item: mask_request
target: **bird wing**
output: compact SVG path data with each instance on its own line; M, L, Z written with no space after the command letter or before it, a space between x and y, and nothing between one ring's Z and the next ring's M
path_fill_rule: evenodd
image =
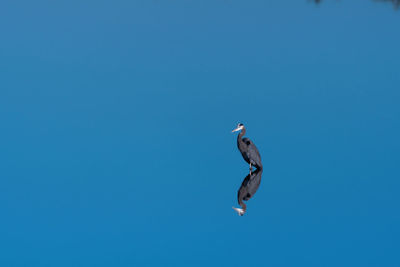
M253 160L258 166L262 166L260 154L257 148L251 140L247 138L243 138L243 140L247 146L247 151L246 151L248 158Z
M252 143L249 146L249 152L252 157L252 158L256 158L260 159L260 157L261 159L260 154L256 146Z

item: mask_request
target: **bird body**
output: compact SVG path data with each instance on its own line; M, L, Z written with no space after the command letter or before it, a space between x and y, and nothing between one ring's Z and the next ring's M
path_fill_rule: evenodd
M258 169L262 169L263 168L260 154L257 148L252 141L248 138L243 138L244 134L246 133L246 129L243 124L240 123L236 129L233 131L242 131L238 134L237 139L237 145L240 152L245 161L249 164L250 164L250 171L252 168L252 166L254 166Z

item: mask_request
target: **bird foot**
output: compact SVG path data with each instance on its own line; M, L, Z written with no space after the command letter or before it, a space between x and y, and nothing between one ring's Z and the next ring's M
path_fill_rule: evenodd
M242 215L246 212L244 210L240 208L232 207L238 214L240 216L244 216Z

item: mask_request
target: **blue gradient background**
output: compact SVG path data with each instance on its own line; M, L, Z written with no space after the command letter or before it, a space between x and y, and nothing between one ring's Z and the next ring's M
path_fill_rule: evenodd
M326 1L318 5L305 1L39 1L2 1L0 12L0 213L0 266L13 266L399 266L400 140L399 107L400 15L390 4L371 1ZM231 208L236 202L236 193L249 168L236 149L236 135L229 133L240 121L248 127L248 135L260 149L265 168L260 188L249 204L245 217L238 217Z

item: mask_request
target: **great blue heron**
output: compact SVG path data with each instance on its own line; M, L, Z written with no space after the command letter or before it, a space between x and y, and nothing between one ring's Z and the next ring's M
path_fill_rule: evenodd
M231 132L242 131L238 134L237 139L237 144L238 148L242 155L244 159L250 166L250 175L252 171L252 166L254 166L258 169L262 169L263 168L259 151L258 150L252 141L248 138L242 138L246 132L246 128L245 127L242 123L238 123L237 128Z

